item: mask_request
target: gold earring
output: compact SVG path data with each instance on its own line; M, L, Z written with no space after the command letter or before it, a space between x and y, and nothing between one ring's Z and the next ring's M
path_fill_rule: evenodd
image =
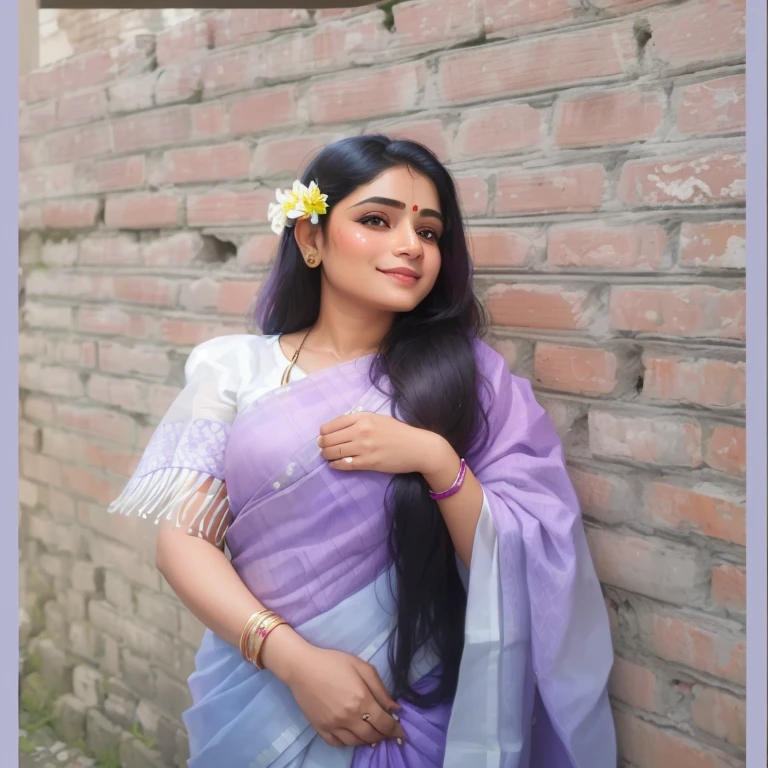
M316 251L312 250L313 251L310 251L306 257L306 263L311 267L315 266L316 261L316 257L315 255Z

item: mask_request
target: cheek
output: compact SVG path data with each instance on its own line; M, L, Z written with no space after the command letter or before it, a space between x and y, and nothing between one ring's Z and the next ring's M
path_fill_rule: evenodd
M335 257L345 259L357 259L369 253L373 247L373 239L370 233L360 227L338 226L332 233L332 237L329 242L332 251Z

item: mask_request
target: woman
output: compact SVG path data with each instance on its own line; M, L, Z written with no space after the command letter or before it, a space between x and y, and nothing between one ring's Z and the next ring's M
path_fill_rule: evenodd
M432 153L416 143L376 135L345 139L326 147L268 213L281 236L276 264L259 298L256 318L265 335L220 337L196 347L186 365L187 384L146 449L141 465L111 511L176 522L160 529L157 566L181 600L207 627L189 683L194 704L185 715L193 767L492 766L502 768L616 768L616 747L606 685L612 659L608 621L558 437L527 382L510 374L503 358L481 341L483 314L473 293L471 266L453 179Z

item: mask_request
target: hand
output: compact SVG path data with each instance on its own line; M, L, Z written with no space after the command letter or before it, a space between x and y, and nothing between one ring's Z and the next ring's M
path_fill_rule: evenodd
M304 652L294 658L292 672L286 681L298 705L309 722L325 742L332 746L350 746L373 745L385 739L406 739L400 722L391 714L401 708L390 696L374 667L353 655L338 651L322 649L309 645ZM364 714L371 716L366 720L362 719Z
M321 426L318 444L322 449L322 455L330 464L332 468L343 470L370 470L393 474L416 472L426 474L446 461L446 456L453 452L446 440L436 433L408 425L390 416L370 413L356 413L339 417Z

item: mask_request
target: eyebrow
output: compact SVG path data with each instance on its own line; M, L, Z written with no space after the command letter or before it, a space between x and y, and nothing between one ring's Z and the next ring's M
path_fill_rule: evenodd
M400 209L405 209L406 205L404 202L389 198L383 197L375 196L366 199L350 207L351 208L357 207L369 203L374 203ZM436 218L442 222L444 222L443 216L437 211L432 209L424 208L418 211L424 216L430 216Z

